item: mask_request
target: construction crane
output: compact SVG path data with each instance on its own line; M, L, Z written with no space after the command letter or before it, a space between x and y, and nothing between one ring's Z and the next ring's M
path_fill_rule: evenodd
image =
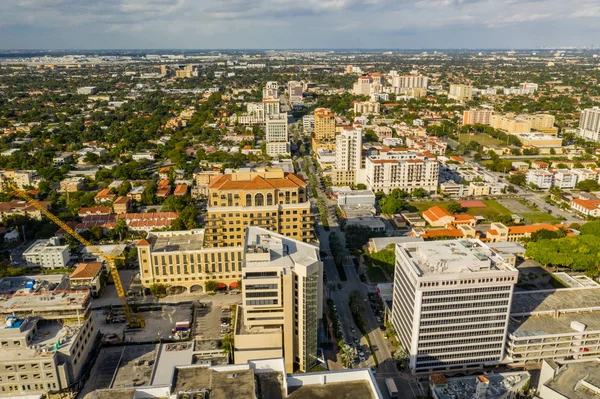
M26 201L30 205L38 210L78 241L85 246L94 254L107 262L118 295L129 327L132 328L144 328L145 322L141 315L132 313L127 300L115 262L120 259L124 260L126 258L121 255L116 255L114 253L107 254L88 241L49 211L45 207L32 197L25 191L17 187L10 182L6 185L17 195Z

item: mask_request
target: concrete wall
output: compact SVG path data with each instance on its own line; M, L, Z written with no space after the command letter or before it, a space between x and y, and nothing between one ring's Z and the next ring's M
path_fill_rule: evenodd
M383 396L378 386L372 373L369 369L358 369L354 370L344 370L305 374L292 374L287 377L287 386L294 387L308 385L313 385L317 384L324 385L328 383L355 382L358 381L364 381L368 383L372 391L373 395L376 399L382 399Z

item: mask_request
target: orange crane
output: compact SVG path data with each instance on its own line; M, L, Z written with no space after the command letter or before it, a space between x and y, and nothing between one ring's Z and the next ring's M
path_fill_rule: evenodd
M127 300L115 262L118 259L126 259L121 255L114 255L114 250L112 254L107 254L88 241L50 212L42 205L25 191L20 189L11 183L7 183L8 187L17 195L25 200L29 204L34 207L59 226L66 232L78 241L84 245L93 253L107 262L118 295L129 326L131 328L144 328L145 322L141 315L132 313Z

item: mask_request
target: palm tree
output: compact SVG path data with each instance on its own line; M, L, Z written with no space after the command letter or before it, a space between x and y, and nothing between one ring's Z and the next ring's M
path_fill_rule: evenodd
M119 218L116 224L112 230L113 234L119 237L119 241L123 241L123 236L127 233L127 229L128 229L125 219L121 218Z
M342 363L345 368L352 368L353 361L354 357L354 350L350 345L346 344L345 343L340 352L341 356Z
M229 360L233 353L234 342L234 338L232 333L229 333L224 336L221 342L221 344L223 351L223 355L227 356L228 360Z
M405 364L409 357L408 352L402 347L400 347L394 352L393 359L400 363L401 368L405 368Z
M365 312L365 307L363 299L359 291L355 290L350 293L349 300L349 306L352 314L360 315Z

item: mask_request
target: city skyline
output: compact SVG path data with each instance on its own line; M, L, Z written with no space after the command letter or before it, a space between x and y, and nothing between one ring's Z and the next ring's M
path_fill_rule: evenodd
M117 0L87 1L65 0L7 0L0 18L0 49L84 49L171 48L189 49L294 48L338 48L353 49L386 48L420 49L431 48L522 48L595 46L594 40L600 33L594 18L600 16L600 6L589 0L578 0L569 2L529 0L519 2L511 0L426 0L415 2L380 0L349 0L307 1L299 4L286 0L262 0L247 2L232 0L210 3L203 0Z

